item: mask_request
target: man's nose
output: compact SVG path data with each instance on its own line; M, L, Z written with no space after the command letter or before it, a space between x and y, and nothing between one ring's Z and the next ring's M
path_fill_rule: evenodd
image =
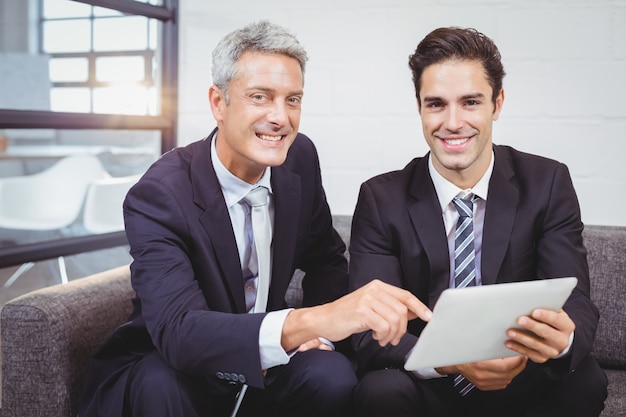
M272 106L267 116L268 121L276 125L282 126L288 124L288 115L285 103L281 101L275 101Z
M462 128L462 121L461 114L460 110L453 106L449 106L446 113L444 123L445 128L450 131L456 131Z

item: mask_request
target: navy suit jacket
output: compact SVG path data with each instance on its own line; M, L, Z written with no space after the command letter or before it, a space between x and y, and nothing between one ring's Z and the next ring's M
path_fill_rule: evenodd
M132 255L131 280L137 295L129 321L120 327L96 354L88 376L83 409L97 410L102 415L120 415L126 378L133 364L146 353L156 350L171 367L189 376L206 379L216 393L233 392L233 385L245 383L253 387L263 387L264 383L260 361L258 341L259 329L265 314L246 314L241 264L227 207L211 161L211 134L208 138L168 152L152 166L128 194L124 203L125 224ZM267 311L286 308L285 295L295 268L305 271L303 305L315 305L331 301L347 293L348 285L344 243L332 226L332 219L322 186L318 157L314 145L308 137L298 134L283 165L273 168L271 177L275 206L272 277Z
M507 146L494 146L495 162L489 186L483 231L481 275L483 285L571 276L578 277L578 284L563 308L576 323L575 338L569 355L559 360L548 361L545 366L549 373L559 376L574 368L579 361L590 353L599 315L590 298L589 272L582 237L583 226L578 202L567 167L562 163L517 151ZM353 219L350 249L350 287L355 289L376 278L409 290L432 309L443 290L449 286L450 268L448 244L439 203L428 169L428 156L412 160L403 170L374 177L362 185ZM354 336L353 341L361 370L389 367L403 368L405 358L425 325L418 319L409 323L409 331L398 346L381 348L368 332Z

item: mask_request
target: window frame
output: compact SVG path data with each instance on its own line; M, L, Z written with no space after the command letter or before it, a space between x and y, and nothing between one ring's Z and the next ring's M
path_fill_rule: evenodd
M59 22L86 21L91 35L89 49L85 51L75 52L71 51L51 52L45 50L45 33L44 29L39 30L39 52L50 57L50 60L68 58L83 58L87 64L87 72L85 81L52 81L52 88L82 88L89 91L89 107L85 113L93 113L97 103L95 93L98 88L108 88L111 83L104 81L99 81L97 77L98 59L110 57L140 57L143 62L143 80L141 84L145 88L155 87L156 83L152 73L153 65L153 60L158 51L150 48L150 36L153 29L149 19L146 23L145 32L145 48L139 49L109 50L95 50L96 39L94 39L96 26L101 22L111 19L122 19L131 17L152 18L141 15L133 14L129 15L118 11L121 15L102 15L94 14L93 9L89 15L77 17L53 17L49 18L44 15L43 11L46 0L38 0L40 5L39 28L43 28L47 23ZM149 114L149 104L144 108L145 114Z
M161 5L154 5L131 0L74 0L85 4L113 9L124 13L158 19L162 24L162 34L159 52L161 56L160 93L161 110L159 115L149 115L143 116L111 114L77 113L29 110L0 109L0 129L75 129L138 130L159 130L161 134L161 154L174 148L177 142L178 74L178 0L163 0ZM124 231L105 234L73 237L20 245L0 249L0 268L17 265L27 261L38 261L102 249L110 248L127 244Z

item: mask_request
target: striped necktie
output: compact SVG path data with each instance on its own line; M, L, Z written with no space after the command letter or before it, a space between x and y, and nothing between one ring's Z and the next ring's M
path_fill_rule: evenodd
M455 288L462 288L476 285L475 251L474 246L473 213L473 204L477 197L473 196L470 198L464 198L454 197L453 202L459 214L459 219L456 227L455 236L455 269L454 273L455 281Z
M462 288L476 285L475 249L474 244L473 217L473 206L475 201L478 197L472 194L470 194L462 198L458 196L452 200L459 214L459 219L456 227L455 236L455 267L454 276L455 288ZM476 386L464 377L458 373L454 379L454 387L462 396L466 396Z

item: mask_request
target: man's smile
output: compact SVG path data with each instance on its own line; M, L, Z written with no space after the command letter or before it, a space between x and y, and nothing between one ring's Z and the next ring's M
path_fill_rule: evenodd
M442 141L446 146L455 147L459 147L466 144L473 139L475 135L460 136L458 135L450 136L446 137L442 137L435 135L438 139Z
M272 135L260 134L256 134L256 136L263 140L268 141L277 142L281 140L285 137L284 135L276 136Z

